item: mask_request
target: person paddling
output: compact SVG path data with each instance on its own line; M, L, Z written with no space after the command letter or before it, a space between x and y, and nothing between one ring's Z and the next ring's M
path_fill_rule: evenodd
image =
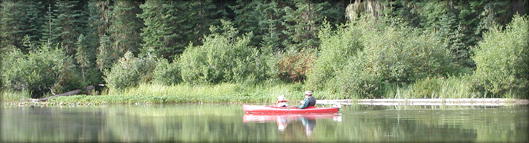
M299 109L304 109L308 107L315 106L316 102L316 100L312 95L312 91L306 91L305 94L305 98L302 105L298 106L295 106Z

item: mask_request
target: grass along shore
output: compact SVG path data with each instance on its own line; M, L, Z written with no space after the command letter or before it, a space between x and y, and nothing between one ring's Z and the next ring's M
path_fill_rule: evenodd
M198 85L180 84L171 86L152 84L140 84L138 87L130 88L120 91L115 90L105 91L103 95L83 95L63 96L49 99L49 101L41 103L30 103L33 104L60 105L90 105L113 104L150 104L173 103L274 103L279 95L284 95L293 105L296 101L303 100L304 91L309 90L302 84L268 84L247 86L242 84L223 83L212 85ZM424 80L408 87L391 86L391 85L384 87L386 95L381 98L390 99L446 99L450 98L459 99L468 98L472 99L479 98L487 98L479 93L472 93L468 87L467 82L460 78L450 78L446 79L436 79ZM2 91L2 101L11 102L14 104L25 104L29 106L30 92L22 92ZM314 97L320 100L328 100L351 99L347 97L358 97L356 96L347 96L339 95L331 91L324 90L320 91L314 91ZM511 99L517 99L517 95L508 95L504 98ZM50 97L48 96L42 98Z
M46 103L55 105L64 104L89 104L93 105L102 104L149 104L172 103L228 103L232 102L239 103L258 103L275 102L277 95L284 95L290 100L302 100L304 91L302 84L281 84L269 86L246 86L239 84L221 83L223 84L211 85L176 85L170 86L150 84L142 84L135 88L131 88L121 91L111 91L103 95L83 95L63 96L49 99ZM27 102L30 96L29 92L8 92L4 91L2 94L2 101L20 102L18 101Z

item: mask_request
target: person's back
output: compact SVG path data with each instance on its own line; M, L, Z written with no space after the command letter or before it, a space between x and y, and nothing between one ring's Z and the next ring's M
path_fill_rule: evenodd
M303 105L297 106L298 109L304 109L308 107L315 106L316 104L316 100L313 96L312 98L312 93L311 91L307 91L306 93L305 91L305 96L306 96L304 100Z
M309 105L308 104L309 108L311 106L315 106L316 104L316 100L313 96L309 96L311 97L308 97Z

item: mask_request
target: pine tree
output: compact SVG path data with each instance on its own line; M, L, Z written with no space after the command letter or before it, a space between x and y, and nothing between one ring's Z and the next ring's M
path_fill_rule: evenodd
M142 33L140 34L143 39L142 49L140 49L142 53L146 53L148 49L154 49L156 54L168 59L177 52L183 51L183 49L179 48L171 43L176 40L176 31L170 27L176 28L172 24L179 21L183 21L183 19L170 19L175 17L175 15L180 11L173 6L171 1L148 0L143 4L139 7L143 10L143 13L138 15L144 22L146 27L142 28Z
M7 46L21 47L21 43L20 42L22 39L24 35L21 35L21 31L20 26L21 22L20 15L22 15L22 11L20 1L14 0L6 0L1 2L1 5L2 9L0 13L2 19L0 21L0 40L2 44L0 47L9 47ZM22 50L27 52L27 50L22 49Z
M440 39L445 42L444 46L453 52L455 56L454 62L464 66L473 68L475 66L470 58L471 52L470 47L475 46L477 42L481 40L482 33L488 29L493 23L497 23L503 25L507 23L512 15L509 16L508 9L512 9L508 6L509 1L502 1L490 0L486 1L478 0L456 0L444 1L440 0L432 1L408 0L399 0L395 2L396 13L394 17L400 17L404 18L404 21L414 27L421 28L428 30L436 31Z
M56 7L53 11L56 16L56 18L52 20L52 24L51 25L52 29L52 33L51 38L53 43L61 43L61 47L65 49L67 55L75 55L77 49L74 43L78 39L79 35L83 33L85 29L83 29L86 24L85 22L87 21L86 17L82 10L86 8L82 4L75 0L69 1L56 1L55 6Z
M259 25L260 21L260 20L264 20L262 15L260 15L267 12L262 11L264 7L263 4L269 1L253 1L241 0L237 0L235 5L231 6L229 6L234 12L236 16L233 20L234 25L242 32L239 33L245 33L252 32L256 35L254 36L253 36L251 40L250 45L255 46L259 46L257 45L261 42L262 38L263 31L262 30L258 28L263 25ZM264 25L268 26L269 25L263 24ZM269 2L272 3L276 3L274 2ZM267 15L264 16L267 17Z
M116 54L115 50L111 47L112 43L110 40L110 37L106 35L104 35L100 37L99 42L99 46L97 49L97 54L96 58L97 66L100 71L104 71L109 70L112 66L114 62L118 60L120 56ZM117 56L117 60L116 58Z
M31 41L38 41L42 36L43 28L42 30L42 25L44 25L44 15L45 7L42 3L41 1L29 0L25 0L23 1L19 1L23 4L22 5L21 9L23 9L22 14L24 15L19 16L21 21L20 25L21 35L28 36L30 42ZM29 47L25 46L24 45L23 49L29 49Z
M256 7L260 10L258 10L258 15L260 15L262 20L258 20L258 24L259 32L261 32L256 34L260 36L255 36L253 37L261 38L260 46L264 48L264 51L269 52L271 52L271 50L276 49L282 47L284 48L284 46L280 45L281 38L281 32L284 28L284 27L281 23L281 16L285 13L280 9L278 7L278 3L274 1L271 2L266 4L261 4Z
M50 1L47 2L43 4L45 7L44 18L43 23L45 23L41 26L42 32L42 36L39 41L41 42L39 43L45 43L47 47L48 46L51 46L52 40L52 35L53 37L52 31L52 27L53 23L52 21L54 18L54 16L52 8L52 2L48 2Z
M88 63L86 67L82 67L87 74L85 78L87 83L104 83L102 76L104 70L108 70L117 59L119 59L120 54L114 54L112 47L110 45L111 42L109 36L109 28L111 24L111 12L112 0L89 0L88 3L88 18L89 20L86 37L84 43L86 44L87 58Z
M230 2L220 2L214 3L213 0L202 0L200 1L195 1L189 2L189 6L185 7L182 7L182 9L188 9L183 11L189 11L189 14L184 14L183 18L187 19L184 25L183 29L189 29L189 34L186 33L182 34L188 36L186 41L181 41L186 47L189 43L190 40L192 43L201 44L203 36L209 34L209 30L210 26L215 25L222 25L219 19L223 19L226 13L222 5ZM185 6L184 4L180 6Z
M85 87L87 86L86 81L85 72L85 68L90 67L90 59L88 59L92 56L88 55L94 53L90 51L89 52L88 46L86 42L85 36L82 33L75 44L77 47L77 52L75 57L77 61L77 62L81 68L81 72L83 81L83 86Z
M149 49L153 49L157 55L167 59L172 60L183 52L186 46L191 42L200 45L200 38L206 29L211 25L217 23L214 18L220 13L211 0L201 1L170 1L148 0L143 4L139 6L144 12L138 15L144 22L145 26L142 30L141 34L143 41L141 52L145 54Z
M284 7L285 14L283 24L285 27L284 33L288 36L288 40L284 41L283 40L283 44L290 47L303 48L314 48L318 47L318 39L317 34L323 18L319 13L323 9L321 4L314 3L308 0L301 0L299 1L295 1L293 7Z
M113 42L112 47L117 51L119 55L123 55L125 52L129 51L136 55L139 54L139 49L141 49L140 45L141 43L141 38L140 33L143 26L143 21L135 15L142 13L139 7L141 3L135 0L124 0L122 1L116 1L112 7L112 11L111 13L112 17L110 20L111 23L109 31L111 37Z

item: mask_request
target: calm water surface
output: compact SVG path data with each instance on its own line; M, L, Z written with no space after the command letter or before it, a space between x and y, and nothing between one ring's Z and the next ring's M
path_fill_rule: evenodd
M146 105L74 106L34 108L28 107L3 107L1 111L1 134L0 142L80 142L89 141L112 142L149 142L170 141L193 142L238 142L242 141L261 142L393 142L452 142L456 141L471 142L528 142L528 106L504 106L496 107L474 106L390 106L352 105L342 107L339 114L274 116L262 115L245 115L240 104L176 104L174 105Z

